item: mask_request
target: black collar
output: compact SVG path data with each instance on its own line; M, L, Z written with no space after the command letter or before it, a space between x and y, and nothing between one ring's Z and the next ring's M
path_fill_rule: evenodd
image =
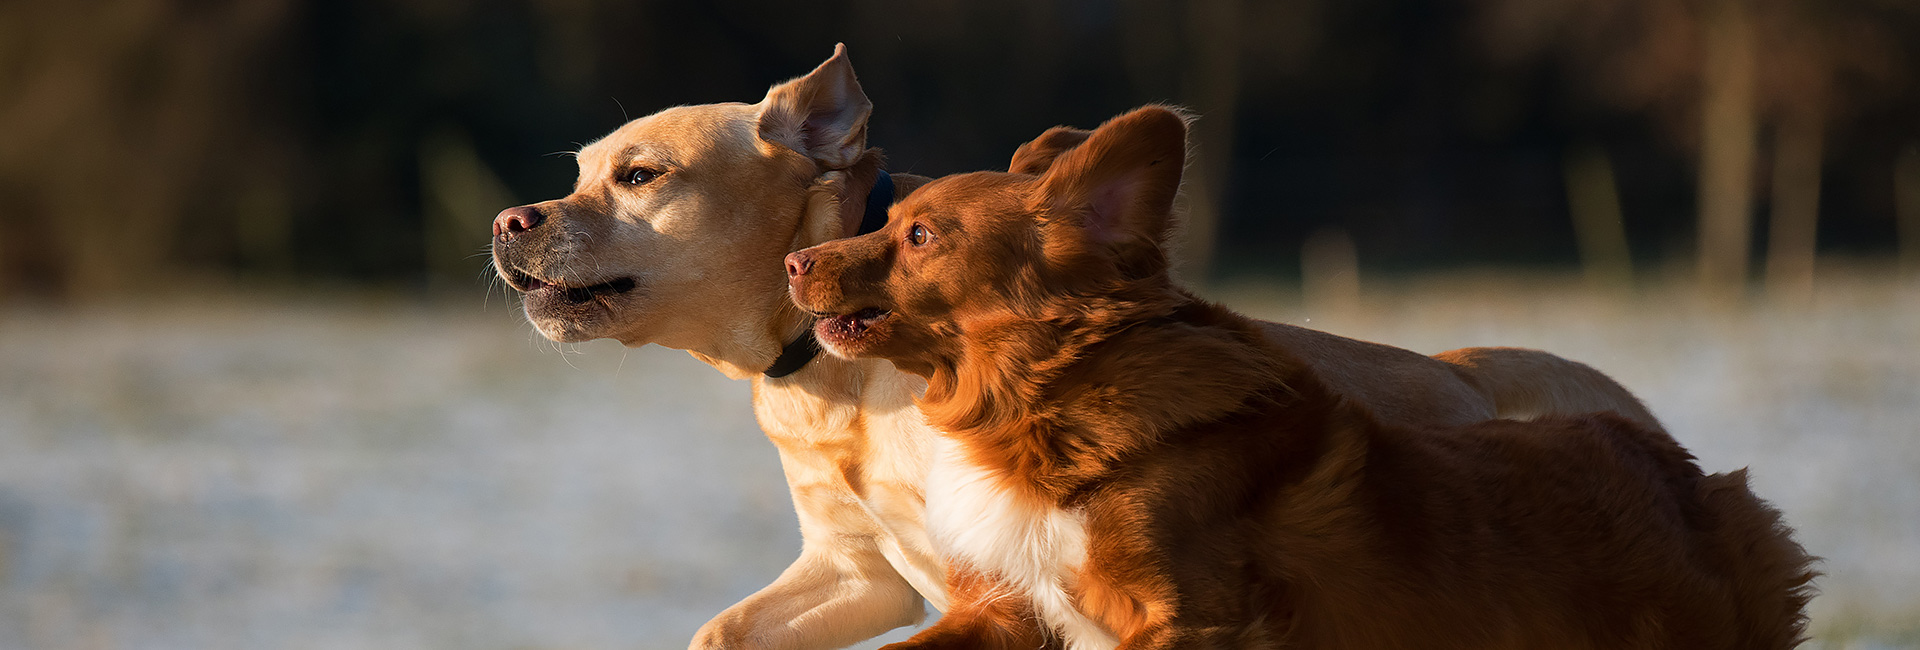
M868 195L862 220L858 234L865 234L877 231L886 225L888 217L888 209L895 199L895 188L890 176L886 171L879 171L874 184Z
M798 338L785 346L780 355L763 374L769 378L780 378L798 371L818 355L821 349L810 325ZM865 234L877 231L886 225L887 212L895 197L895 187L888 173L880 170L866 201L865 211L857 234Z

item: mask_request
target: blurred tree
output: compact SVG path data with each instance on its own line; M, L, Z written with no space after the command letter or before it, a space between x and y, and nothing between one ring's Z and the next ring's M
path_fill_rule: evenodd
M1175 258L1179 270L1194 281L1205 281L1214 264L1223 200L1232 167L1241 76L1240 71L1243 0L1191 0L1186 3L1187 42L1191 48L1182 78L1180 95L1201 115L1192 126L1191 146L1193 150L1184 185L1184 229Z
M1612 161L1604 149L1596 145L1585 145L1570 150L1564 163L1569 210L1574 222L1576 237L1587 280L1592 287L1608 291L1618 291L1632 287L1631 257L1619 205L1619 194L1612 167Z
M1314 232L1303 244L1301 255L1302 299L1307 308L1318 315L1333 314L1350 314L1361 306L1361 283L1357 252L1352 238L1345 230L1338 227L1326 227Z
M1765 278L1767 289L1775 300L1795 304L1803 304L1812 297L1817 237L1817 222L1820 195L1822 156L1826 125L1817 112L1789 112L1781 116L1775 127L1773 142L1774 161Z
M1885 54L1913 48L1920 29L1913 0L1370 0L1039 2L1028 0L682 3L659 0L84 0L0 3L0 205L0 292L30 290L79 297L227 276L413 283L481 272L479 260L465 260L502 202L563 194L576 170L550 153L573 148L627 119L678 103L754 100L773 82L811 68L835 41L847 41L875 109L871 134L896 170L938 174L1003 165L1012 147L1054 124L1092 125L1131 106L1161 100L1196 109L1183 274L1195 282L1231 270L1291 274L1303 240L1326 226L1342 227L1374 263L1413 269L1460 263L1560 263L1577 250L1557 243L1574 232L1586 257L1621 257L1617 217L1585 207L1619 205L1630 227L1640 215L1677 213L1696 197L1676 157L1657 150L1639 118L1596 125L1589 112L1652 116L1689 152L1703 142L1704 9L1719 1L1746 7L1754 45L1753 112L1748 169L1773 150L1775 220L1768 268L1799 277L1787 242L1809 240L1812 209L1825 208L1820 234L1838 244L1884 250L1891 143L1915 140L1911 94L1877 103L1906 78ZM1482 50L1542 62L1518 73L1486 65ZM1584 95L1559 107L1540 89L1565 77ZM1594 141L1611 161L1595 165L1567 142ZM1536 217L1569 204L1588 226ZM1635 243L1689 229L1625 229ZM1851 124L1856 111L1883 133Z
M429 283L441 288L453 287L471 278L476 265L490 273L491 266L473 264L473 259L487 252L492 218L499 210L519 203L496 174L479 156L470 137L456 127L444 125L429 133L419 147L420 174L423 184L423 257Z
M1780 300L1803 302L1811 297L1823 166L1828 132L1839 122L1851 118L1862 109L1895 96L1907 72L1898 39L1877 0L1775 1L1756 28L1766 47L1765 74L1760 76L1762 107L1772 119L1774 165L1766 277L1768 289Z
M1770 286L1787 293L1804 293L1810 285L1824 134L1846 109L1899 91L1903 52L1893 35L1899 27L1882 21L1888 12L1912 12L1912 5L1892 0L1487 0L1482 3L1482 28L1495 59L1512 60L1547 54L1560 60L1589 92L1620 108L1659 115L1681 143L1689 143L1699 156L1697 245L1700 282L1711 292L1730 296L1748 277L1756 173L1762 122L1772 123L1775 159L1768 273Z
M1899 257L1902 269L1910 274L1920 274L1920 143L1911 143L1904 147L1897 159L1893 174L1896 194L1897 230L1899 241Z
M1757 101L1758 51L1748 0L1705 0L1696 17L1700 24L1700 114L1698 226L1697 234L1699 279L1703 288L1715 296L1733 296L1748 275L1753 213L1753 191L1758 132Z
M129 291L174 279L184 232L230 237L237 196L262 204L278 201L273 192L243 193L229 179L262 180L254 171L277 163L271 133L248 139L241 126L259 121L248 92L253 67L287 24L289 3L282 0L252 0L193 4L137 0L95 0L84 2L0 4L8 68L0 83L0 171L9 200L26 209L0 211L0 228L10 233L0 263L14 265L0 274L29 278L33 290L74 295Z
M1235 0L1198 0L1183 4L1136 0L1123 4L1120 32L1124 65L1136 102L1172 101L1194 111L1190 159L1179 207L1183 218L1174 256L1178 273L1199 282L1218 270L1223 226L1240 154L1242 90L1252 84L1280 84L1295 76L1317 46L1324 23L1320 0L1298 0L1276 3ZM1263 211L1251 218L1273 218Z

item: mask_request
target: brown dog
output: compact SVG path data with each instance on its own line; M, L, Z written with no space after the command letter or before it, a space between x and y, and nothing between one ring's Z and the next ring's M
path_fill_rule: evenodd
M920 407L943 434L927 483L928 523L948 561L953 607L940 622L895 648L1034 647L1056 632L1071 648L1790 648L1801 639L1811 576L1808 558L1774 510L1747 490L1744 473L1703 475L1689 454L1664 433L1613 414L1437 429L1390 426L1336 392L1262 324L1192 297L1169 282L1162 250L1185 153L1186 120L1174 111L1151 106L1112 120L1056 160L1042 176L978 173L937 179L896 206L885 230L788 255L789 284L795 303L821 317L815 333L837 356L886 359L930 382Z

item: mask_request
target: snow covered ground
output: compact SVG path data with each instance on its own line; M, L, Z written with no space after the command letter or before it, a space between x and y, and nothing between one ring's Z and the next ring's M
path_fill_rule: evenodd
M499 298L423 305L400 297L253 297L185 299L117 307L0 310L0 649L516 649L681 648L703 620L772 579L798 551L798 537L776 457L752 422L747 390L676 350L625 350L610 342L558 347L538 338ZM1261 282L1228 285L1213 294L1250 313L1429 352L1488 343L1540 347L1589 362L1636 390L1710 471L1751 466L1756 490L1783 508L1808 548L1827 559L1815 612L1820 647L1920 647L1920 284L1855 278L1826 284L1811 309L1702 307L1682 290L1652 289L1636 297L1594 296L1570 281L1455 277L1374 287L1357 310L1319 314Z

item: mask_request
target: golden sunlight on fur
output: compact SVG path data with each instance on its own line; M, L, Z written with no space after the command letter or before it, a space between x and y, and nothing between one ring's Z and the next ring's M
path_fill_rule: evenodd
M930 382L918 405L942 435L927 482L927 525L947 561L954 600L946 618L892 650L1029 647L1037 632L1080 650L1175 648L1557 648L1786 649L1802 640L1813 572L1777 511L1749 491L1744 471L1705 475L1688 452L1636 410L1444 426L1466 414L1439 400L1406 400L1387 416L1264 324L1195 298L1170 282L1163 251L1186 148L1186 116L1149 106L1115 118L1060 154L1041 175L979 173L938 179L896 206L887 230L802 250L789 283L797 304L824 317L817 331L844 356L886 359ZM1436 383L1512 393L1491 399L1500 408L1549 411L1570 401L1626 395L1595 373L1562 383L1482 378L1469 371ZM1571 362L1540 363L1541 353L1498 349L1449 352L1445 360L1552 376ZM1387 386L1418 391L1422 380L1401 376Z
M790 375L773 379L760 374L815 321L789 301L781 260L791 252L853 234L884 159L864 142L871 105L861 90L844 47L807 75L775 85L759 103L679 106L634 120L579 151L579 181L566 197L508 209L494 223L493 257L503 279L523 293L526 316L547 338L567 342L610 337L630 346L655 344L682 349L731 377L752 379L757 420L779 451L805 543L793 565L765 588L716 616L693 638L692 647L814 650L841 647L923 619L925 604L948 610L944 567L923 520L923 495L937 437L913 404L926 382L879 359L851 361L823 354ZM1472 421L1508 413L1503 389L1551 387L1555 402L1526 405L1566 413L1611 408L1651 424L1653 420L1628 392L1585 366L1540 352L1516 351L1520 364L1503 357L1438 360L1404 350L1286 325L1264 323L1268 336L1299 352L1342 392L1373 407L1382 418L1407 423ZM1022 147L1012 166L1019 171L1038 172L1085 139L1064 128ZM928 179L893 173L896 198L909 196Z

